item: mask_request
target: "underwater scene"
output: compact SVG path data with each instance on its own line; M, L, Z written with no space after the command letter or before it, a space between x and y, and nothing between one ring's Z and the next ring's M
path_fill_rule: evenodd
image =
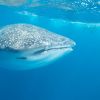
M100 0L0 0L0 100L100 100Z

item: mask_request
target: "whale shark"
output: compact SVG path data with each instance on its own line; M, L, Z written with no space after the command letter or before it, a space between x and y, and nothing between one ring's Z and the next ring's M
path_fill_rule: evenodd
M0 31L0 66L1 66L13 69L30 69L35 68L46 65L47 64L52 61L53 61L57 58L61 57L64 54L69 52L73 50L73 46L74 47L76 43L73 40L61 35L55 33L47 30L38 26L32 25L31 24L19 23L20 24L15 24L7 25L1 28Z

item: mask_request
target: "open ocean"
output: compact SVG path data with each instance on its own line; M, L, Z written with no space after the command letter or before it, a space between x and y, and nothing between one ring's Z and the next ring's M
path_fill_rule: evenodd
M32 24L37 26L42 27L48 30L64 36L70 38L76 42L76 46L73 49L73 51L66 55L47 65L43 67L33 69L29 70L14 70L6 69L4 65L0 65L0 100L100 100L100 1L96 0L90 0L93 4L93 2L98 2L98 3L95 8L97 9L88 9L87 9L78 7L79 10L73 10L69 8L67 8L68 10L63 9L59 8L46 6L47 7L40 6L32 8L32 7L29 8L24 5L19 7L10 6L2 5L0 7L0 28L1 28L6 25L20 23L25 23ZM58 0L59 1L63 1L67 3L67 4L70 3L70 0ZM88 0L77 0L75 1L79 1L82 3L84 1L90 1ZM26 3L28 4L32 2L32 0L31 0L30 1ZM76 3L76 5L81 5L78 3ZM3 62L6 64L7 60ZM91 5L87 7L91 8ZM72 0L73 3L75 0ZM86 3L89 5L89 2ZM56 0L54 0L56 4Z

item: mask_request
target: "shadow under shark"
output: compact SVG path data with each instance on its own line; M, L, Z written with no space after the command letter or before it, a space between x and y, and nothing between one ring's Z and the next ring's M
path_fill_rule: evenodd
M45 29L29 24L23 24L19 23L21 24L14 24L8 25L4 27L0 30L0 66L8 69L21 70L25 70L44 66L58 58L62 56L63 54L68 53L73 50L72 47L75 46L75 42L72 40L68 38L57 34L49 31Z

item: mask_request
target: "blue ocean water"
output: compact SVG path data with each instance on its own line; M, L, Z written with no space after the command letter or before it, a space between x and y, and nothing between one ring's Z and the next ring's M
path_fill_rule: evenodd
M95 12L91 13L90 11L81 11L77 13L73 11L68 11L66 12L59 9L45 7L47 8L36 8L34 9L30 8L30 9L22 7L12 7L0 6L0 27L2 27L6 25L18 23L27 23L43 27L53 32L63 35L72 39L76 42L76 46L75 46L73 51L69 54L64 56L56 61L44 67L38 68L37 69L18 71L14 70L10 70L3 68L5 66L0 67L0 100L100 100L100 47L100 13ZM17 13L20 12L24 12L22 11L27 11L32 12L28 15L25 13ZM32 16L31 13L36 13ZM42 12L45 11L45 13Z

